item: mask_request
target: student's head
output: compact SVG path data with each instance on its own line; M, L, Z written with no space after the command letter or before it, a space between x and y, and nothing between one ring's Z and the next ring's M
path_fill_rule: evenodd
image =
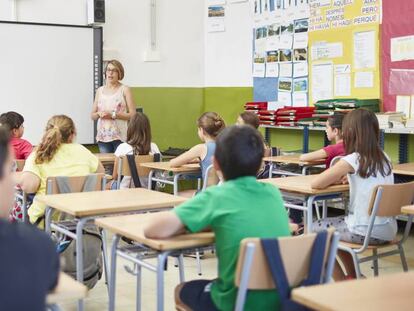
M198 118L197 122L198 130L198 134L201 140L204 141L209 138L214 140L217 136L225 127L225 123L224 121L217 113L213 112L205 112Z
M53 157L61 145L65 143L72 143L76 134L76 131L74 123L72 119L64 115L56 115L51 118L47 123L44 134L40 143L36 149L36 157L35 161L37 165L38 164L46 163L52 160Z
M7 125L10 130L13 137L20 138L22 137L24 133L24 129L23 125L24 121L24 117L18 113L13 111L9 111L9 112L2 114L0 118L0 123Z
M0 126L0 194L0 218L6 218L9 213L11 207L12 207L14 195L14 191L12 175L12 171L13 157L9 142L10 138L10 132L7 126Z
M127 143L133 147L135 154L139 154L144 155L149 154L151 147L151 129L149 120L147 116L141 112L137 112L130 120L128 124L127 137Z
M214 158L214 163L217 170L221 171L225 180L230 180L245 176L256 176L257 173L261 166L264 153L264 144L263 139L259 132L250 126L242 125L234 125L223 130L217 138L216 143L216 148Z
M331 141L335 139L341 139L342 137L342 126L344 115L341 113L336 113L333 115L329 116L326 122L326 134L329 141Z
M249 125L256 129L258 129L259 125L259 117L254 113L250 111L243 111L239 116L237 120L237 125Z
M124 69L122 64L117 60L110 60L107 64L105 71L105 77L108 82L116 83L124 78Z
M381 175L385 176L391 174L391 165L382 150L379 143L379 124L377 118L373 112L365 109L356 109L346 115L344 119L342 127L343 131L343 138L346 154L350 154L355 152L359 154L359 162L360 164L358 173L361 177L366 178L372 176L376 176L376 172L380 172Z

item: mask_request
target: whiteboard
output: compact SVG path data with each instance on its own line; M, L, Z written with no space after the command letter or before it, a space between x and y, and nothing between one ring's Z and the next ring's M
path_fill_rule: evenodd
M66 114L74 120L77 130L77 143L88 144L94 142L94 124L90 117L94 95L94 30L90 27L84 27L37 24L11 23L0 23L0 40L1 44L0 53L0 114L11 110L22 114L25 119L25 138L35 145L40 142L47 120L52 116L58 114Z

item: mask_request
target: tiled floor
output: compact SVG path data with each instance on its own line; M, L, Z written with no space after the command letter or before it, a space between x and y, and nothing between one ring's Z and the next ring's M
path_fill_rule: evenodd
M124 267L126 261L118 258L117 275L116 310L122 311L127 310L135 310L135 302L136 294L135 277L127 272ZM208 252L205 259L202 260L202 267L203 275L198 277L196 267L196 260L192 258L184 258L186 280L201 278L211 279L216 277L217 261L215 257ZM90 291L85 303L85 310L92 311L107 310L108 306L108 300L107 289L103 277L95 288ZM147 270L143 270L143 275L142 310L147 311L156 310L156 289L155 274ZM174 267L174 261L169 259L168 266L165 276L165 311L174 310L174 289L178 282L178 269ZM388 274L402 271L399 256L393 256L379 261L380 274ZM414 234L412 234L405 244L405 249L408 263L410 269L414 269ZM363 274L370 278L373 274L369 262L362 265ZM76 310L76 302L68 302L60 305L66 311Z

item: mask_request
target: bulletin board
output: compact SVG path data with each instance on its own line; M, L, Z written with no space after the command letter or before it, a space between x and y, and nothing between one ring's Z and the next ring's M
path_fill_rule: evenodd
M380 77L379 46L380 0L310 0L309 38L309 101L312 106L318 99L343 98L375 99L380 98Z
M413 21L414 11L414 2L403 0L382 0L383 10L383 17L381 29L381 55L382 87L383 105L385 111L395 111L396 107L396 95L414 95L413 89L414 85L413 80L405 79L398 85L400 89L396 92L390 89L391 75L391 70L414 70L414 56L411 48L411 53L407 48L407 57L401 56L393 55L394 60L392 60L391 53L391 40L405 37L407 42L414 42L409 36L414 36L414 25Z

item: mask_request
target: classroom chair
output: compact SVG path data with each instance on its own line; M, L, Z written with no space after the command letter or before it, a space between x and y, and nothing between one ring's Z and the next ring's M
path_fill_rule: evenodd
M412 204L414 200L414 182L409 183L389 185L379 185L374 190L369 205L369 210L370 220L366 235L363 244L357 244L340 241L338 248L351 254L354 263L357 279L362 276L360 268L360 264L372 260L373 262L374 275L378 277L378 259L381 258L398 254L400 255L402 266L404 271L408 271L408 267L405 256L403 245L409 235L413 219L413 215L409 215L406 224L403 236L399 239L380 245L369 245L369 240L371 236L373 227L376 217L395 217L401 215L401 207L407 205ZM378 254L378 250L388 247L395 247L396 249ZM358 257L367 250L372 250L372 256Z
M141 166L141 163L154 162L155 162L154 157L155 159L154 155L138 155L136 156L135 157L135 161L139 177L142 178L148 178L148 176L151 170L150 168L146 168ZM123 157L119 157L118 162L117 173L118 171L117 182L117 189L120 189L121 182L122 178L122 176L132 176L131 170L126 156L121 156Z
M270 290L276 288L267 261L265 253L259 238L248 238L242 240L240 248L239 257L236 270L235 281L238 290L235 308L236 311L242 311L244 306L248 290ZM288 282L291 288L299 286L308 277L311 257L313 247L317 234L312 233L295 237L284 237L278 239L280 251ZM335 260L339 238L339 234L332 229L327 230L328 236L324 251L324 260L320 277L321 283L326 283L330 282ZM300 253L300 256L296 255Z
M105 190L106 181L105 174L89 174L91 175L81 176L64 177L70 190L71 193L83 192L85 186L92 188L89 190L98 191ZM65 219L65 214L60 214L58 222L52 222L49 228L46 228L46 232L51 232L50 228L53 229L57 234L64 235L75 234L71 232L76 229L77 219L69 220ZM63 178L56 175L56 177L48 177L46 183L46 194L55 194L66 193L69 192L59 188L58 178ZM108 266L107 241L106 234L103 229L101 232L102 237L102 241L103 263L106 283L108 283ZM95 177L97 178L89 179L95 181L94 185L87 185L88 180L88 176ZM49 216L53 219L53 213ZM72 238L77 239L72 236Z

